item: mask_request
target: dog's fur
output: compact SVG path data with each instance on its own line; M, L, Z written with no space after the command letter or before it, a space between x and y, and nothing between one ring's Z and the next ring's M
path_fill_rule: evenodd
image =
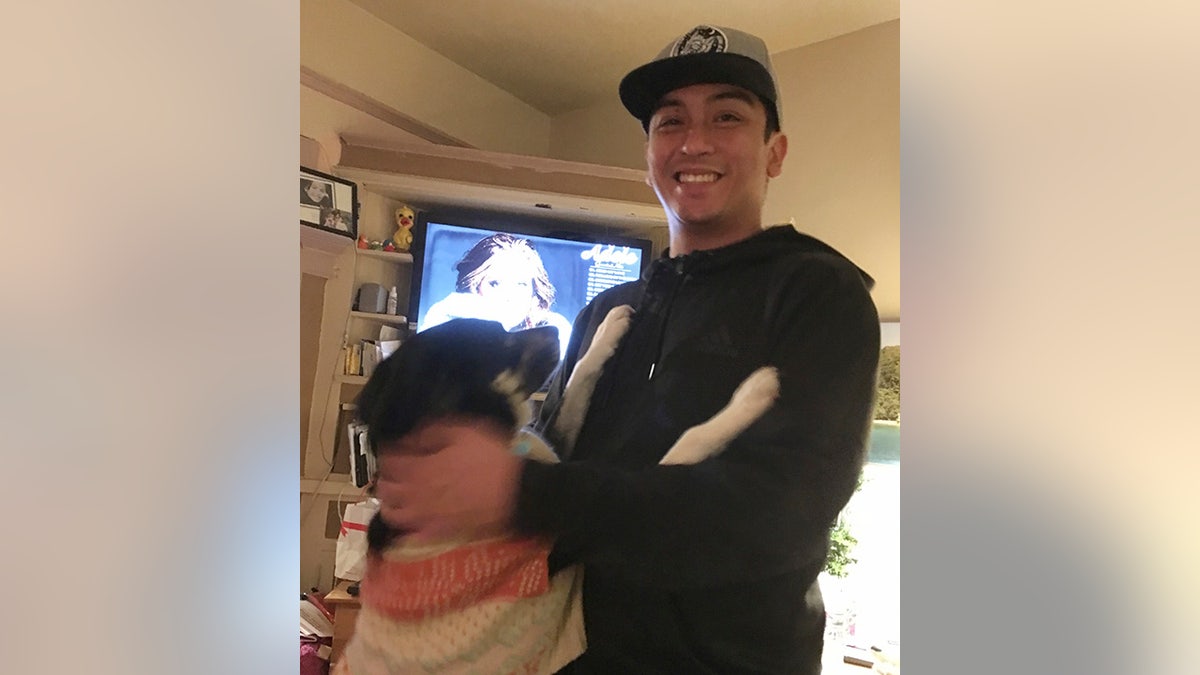
M369 557L356 633L336 667L340 674L495 672L547 673L557 671L586 649L582 622L580 565L564 569L547 582L545 558L551 542L525 539L447 542L432 546L408 546L376 516L368 527ZM371 444L376 451L428 421L446 417L482 416L514 431L514 445L539 461L558 461L554 453L539 437L523 429L530 419L528 397L547 379L560 354L554 329L546 327L506 334L498 323L456 319L413 337L377 368L359 398L359 417L369 425ZM709 421L688 430L661 460L664 464L694 463L716 454L771 406L780 389L776 370L767 366L754 372L735 392L729 404ZM599 327L589 349L576 366L566 388L555 430L568 446L576 440L595 384L632 320L633 309L623 306L613 309ZM445 578L465 576L470 583L445 593ZM473 576L482 566L496 574Z

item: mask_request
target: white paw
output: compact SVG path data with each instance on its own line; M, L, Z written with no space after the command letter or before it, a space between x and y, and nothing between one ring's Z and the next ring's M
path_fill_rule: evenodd
M723 444L719 441L707 437L703 425L687 430L660 461L661 465L696 464L710 456L717 454L723 449Z
M598 328L588 349L576 365L568 380L556 425L557 430L568 448L572 447L584 420L596 383L600 376L604 365L615 353L617 345L629 327L634 310L627 304L611 309Z
M780 388L777 368L763 367L753 372L735 391L728 405L707 421L688 429L662 459L660 464L692 464L716 455L767 411L778 397Z
M616 346L628 329L633 315L633 308L628 305L621 305L610 310L596 332L589 350L594 349L599 353L610 355L615 352Z
M730 405L736 408L742 408L752 411L762 412L769 408L779 396L780 388L778 370L773 367L762 367L753 372L737 389L733 394Z

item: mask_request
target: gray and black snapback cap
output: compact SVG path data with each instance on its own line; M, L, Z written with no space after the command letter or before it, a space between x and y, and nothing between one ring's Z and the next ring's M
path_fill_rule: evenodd
M649 121L659 100L670 91L695 84L719 83L739 86L757 95L780 122L781 110L773 67L764 41L754 35L725 27L699 25L668 44L654 60L631 71L620 81L619 92L622 103L633 116L641 121L644 129L648 129Z

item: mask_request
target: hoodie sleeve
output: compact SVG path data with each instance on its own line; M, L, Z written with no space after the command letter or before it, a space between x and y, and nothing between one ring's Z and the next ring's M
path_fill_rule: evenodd
M861 277L850 264L794 271L802 279L778 280L772 286L779 295L770 300L768 362L780 369L782 390L777 404L720 455L696 464L626 469L595 461L576 461L553 465L525 464L519 492L516 525L523 532L557 536L556 554L566 562L582 562L635 584L674 589L755 580L804 567L822 565L827 553L829 529L854 490L861 471L874 396L879 350L879 319ZM803 293L784 294L788 286L804 288Z

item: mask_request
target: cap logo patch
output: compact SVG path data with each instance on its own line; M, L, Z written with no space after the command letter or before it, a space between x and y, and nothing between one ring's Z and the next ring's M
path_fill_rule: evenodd
M725 34L718 29L708 26L697 26L679 39L672 52L672 56L703 53L718 53L725 52L727 43Z

